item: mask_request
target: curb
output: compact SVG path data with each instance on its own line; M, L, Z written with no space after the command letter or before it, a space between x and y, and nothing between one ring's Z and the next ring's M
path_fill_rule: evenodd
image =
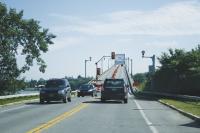
M197 116L190 113L184 111L175 107L176 106L171 105L168 103L163 102L162 100L158 100L160 103L171 108L172 109L176 110L177 111L183 115L192 119L200 123L200 117Z

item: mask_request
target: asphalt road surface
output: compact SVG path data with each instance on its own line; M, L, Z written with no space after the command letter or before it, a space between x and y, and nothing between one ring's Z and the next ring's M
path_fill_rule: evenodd
M200 133L200 125L196 123L192 120L165 106L154 100L150 99L137 99L131 95L129 98L128 104L124 104L119 101L108 101L104 103L100 103L100 99L96 98L89 97L73 98L71 103L53 102L49 104L41 104L37 101L31 102L25 104L21 104L4 107L0 107L0 133L40 133L38 132L47 133L124 133L181 133Z

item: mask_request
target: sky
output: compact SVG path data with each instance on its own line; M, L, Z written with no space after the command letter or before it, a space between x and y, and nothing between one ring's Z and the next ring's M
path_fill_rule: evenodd
M169 48L179 48L187 50L190 50L200 44L200 0L0 0L10 8L15 8L17 11L24 10L24 19L28 19L32 18L36 20L40 21L40 25L44 28L48 28L50 32L58 36L53 40L55 45L51 45L48 52L42 55L47 65L46 73L40 73L36 64L29 71L21 76L30 79L37 79L42 78L46 79L51 78L61 78L65 76L71 76L76 77L80 75L84 76L85 65L84 61L92 56L92 60L87 62L87 76L91 76L95 77L96 68L95 63L97 61L103 56L110 56L112 51L118 54L124 54L133 60L133 74L137 73L148 72L148 65L152 64L151 59L142 59L141 51L146 50L145 56L152 56L154 53L158 58L163 52L167 52ZM106 58L103 62L103 70L105 70L114 63L112 61ZM19 56L18 61L19 66L23 64L23 58ZM156 66L160 66L158 59L156 62ZM102 67L102 62L100 62L97 67Z

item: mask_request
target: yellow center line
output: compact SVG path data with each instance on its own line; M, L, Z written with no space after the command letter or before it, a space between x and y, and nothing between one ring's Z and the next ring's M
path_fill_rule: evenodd
M49 128L60 122L65 119L68 118L74 114L78 112L84 108L85 108L89 105L87 104L83 104L83 103L81 104L69 111L64 113L49 121L35 128L34 128L27 132L28 133L41 133L41 131Z

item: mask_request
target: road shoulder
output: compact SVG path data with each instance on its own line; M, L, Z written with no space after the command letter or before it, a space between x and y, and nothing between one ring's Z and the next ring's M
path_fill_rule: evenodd
M178 108L171 104L167 102L165 102L162 100L158 100L160 103L171 108L172 109L177 111L183 115L192 119L200 123L200 117L197 116L191 113L190 113Z

